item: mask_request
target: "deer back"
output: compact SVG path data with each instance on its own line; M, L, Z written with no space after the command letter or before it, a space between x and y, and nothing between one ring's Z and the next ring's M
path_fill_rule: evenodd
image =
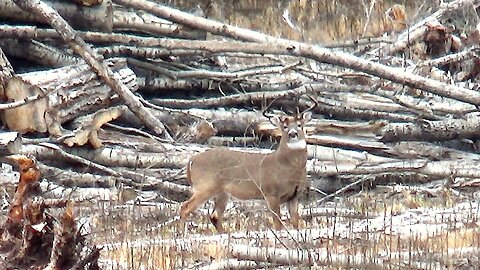
M253 153L237 151L226 148L214 148L202 153L195 155L191 160L187 168L188 176L194 189L207 190L219 190L215 193L227 192L240 199L258 198L262 198L257 186L261 179L262 172L261 169L263 160L272 154Z

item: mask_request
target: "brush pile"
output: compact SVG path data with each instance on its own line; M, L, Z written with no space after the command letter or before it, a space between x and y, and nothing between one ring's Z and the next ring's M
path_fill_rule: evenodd
M54 198L62 198L67 194L77 201L88 201L93 199L129 201L128 193L175 205L190 195L183 168L191 155L214 146L228 146L243 149L255 147L270 148L279 134L262 114L267 107L274 113L302 111L316 101L313 119L306 127L309 158L307 165L313 193L332 192L336 195L359 186L389 185L411 183L429 185L428 189L466 190L479 187L480 87L480 25L452 25L452 19L470 9L472 18L478 19L480 1L458 0L443 4L434 12L414 24L409 24L400 5L393 6L386 14L400 32L392 35L321 46L280 38L222 23L145 0L78 0L72 2L51 0L5 0L0 2L0 20L9 23L0 25L0 112L3 125L0 131L0 154L12 153L36 156L40 170L48 182L56 187L48 192ZM313 264L311 252L316 245L309 245L302 257L277 261L261 260L268 267L276 265ZM15 199L7 215L7 222L27 222L13 214L17 203ZM259 250L259 255L245 260L256 261L269 256L268 250ZM67 206L63 221L72 218L71 206ZM326 199L322 198L312 204L315 211ZM234 254L234 247L222 248L222 253ZM340 256L336 262L342 266L349 259ZM319 231L317 236L329 238L328 233ZM316 214L312 211L303 216L312 219ZM52 228L46 219L45 228Z

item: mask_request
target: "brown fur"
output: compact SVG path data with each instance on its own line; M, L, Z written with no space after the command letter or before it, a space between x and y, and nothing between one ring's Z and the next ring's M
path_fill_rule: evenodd
M182 227L189 214L210 198L214 198L215 206L210 219L218 232L223 232L222 221L223 213L227 205L230 196L243 200L258 199L265 199L269 208L272 212L275 228L280 230L283 226L280 217L280 204L287 203L292 224L297 227L299 222L298 205L298 196L307 186L306 168L307 154L307 147L289 148L289 143L301 142L296 145L303 145L305 138L303 124L310 119L310 114L301 114L300 116L290 117L284 116L276 118L273 121L282 132L282 137L276 151L268 154L243 152L231 150L226 148L215 148L196 155L192 157L187 167L187 178L193 189L193 194L191 198L182 204L180 212Z

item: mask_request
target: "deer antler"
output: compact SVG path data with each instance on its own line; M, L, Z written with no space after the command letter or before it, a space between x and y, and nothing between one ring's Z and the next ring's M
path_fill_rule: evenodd
M268 110L273 104L276 100L278 98L273 99L267 106L267 107L262 110L262 115L266 117L268 119L269 119L274 116L272 115L268 115L267 112ZM266 103L266 99L264 97L264 99Z
M318 101L312 97L313 96L307 94L306 96L312 101L314 102L314 104L300 113L299 114L297 110L297 116L302 115L307 112L312 110L316 107L318 106Z

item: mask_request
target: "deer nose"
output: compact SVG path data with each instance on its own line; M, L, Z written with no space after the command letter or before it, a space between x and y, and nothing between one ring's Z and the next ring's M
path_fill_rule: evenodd
M295 130L293 129L289 131L288 134L289 138L292 139L297 138L298 136L298 132Z

